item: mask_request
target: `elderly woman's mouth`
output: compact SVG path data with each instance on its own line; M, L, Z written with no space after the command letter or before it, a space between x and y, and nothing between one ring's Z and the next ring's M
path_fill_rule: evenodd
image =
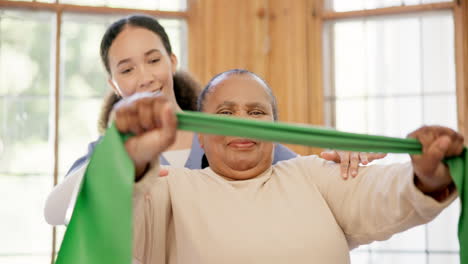
M228 146L235 148L242 149L248 149L255 146L257 144L255 141L247 139L237 139L230 141L228 144Z

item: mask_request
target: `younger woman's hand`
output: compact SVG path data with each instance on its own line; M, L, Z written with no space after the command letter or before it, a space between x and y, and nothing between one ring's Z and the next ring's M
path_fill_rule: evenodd
M332 150L328 151L325 151L320 154L321 157L327 160L337 162L335 163L340 163L341 169L341 174L344 179L346 179L351 175L352 177L356 177L358 173L359 165L360 164L366 165L374 160L383 158L388 154L382 153L375 153L357 152L341 151Z

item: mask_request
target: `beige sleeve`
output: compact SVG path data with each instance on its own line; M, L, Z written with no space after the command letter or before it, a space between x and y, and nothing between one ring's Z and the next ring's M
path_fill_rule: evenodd
M171 221L171 206L168 186L166 177L159 177L159 162L152 165L152 167L139 182L135 183L133 198L134 229L133 240L133 255L135 263L166 263L168 258L166 254L168 229Z
M456 198L458 193L454 192L441 203L431 197L423 194L414 184L414 176L411 163L384 165L373 165L360 168L358 176L347 180L341 178L339 165L316 157L305 158L312 181L322 194L334 214L335 218L347 237L348 245L352 248L378 240L386 240L396 233L401 232L415 226L429 222L433 219Z

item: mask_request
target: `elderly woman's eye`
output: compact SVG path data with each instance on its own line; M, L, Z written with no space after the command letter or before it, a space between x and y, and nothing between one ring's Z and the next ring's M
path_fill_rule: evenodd
M264 115L265 113L265 112L258 110L253 110L252 112L251 110L249 114L255 116Z
M217 114L226 115L231 115L234 113L232 111L228 110L221 110L217 112Z

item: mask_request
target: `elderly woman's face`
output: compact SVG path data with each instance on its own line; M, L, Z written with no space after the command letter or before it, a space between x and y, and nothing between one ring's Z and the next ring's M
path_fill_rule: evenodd
M200 142L205 151L206 155L211 167L216 173L234 180L243 180L252 178L257 176L266 170L271 165L273 153L273 143L250 139L243 138L212 135L200 135ZM228 115L237 117L273 121L273 111L270 98L263 84L248 74L241 75L231 75L217 84L206 96L204 104L204 112L222 115Z

